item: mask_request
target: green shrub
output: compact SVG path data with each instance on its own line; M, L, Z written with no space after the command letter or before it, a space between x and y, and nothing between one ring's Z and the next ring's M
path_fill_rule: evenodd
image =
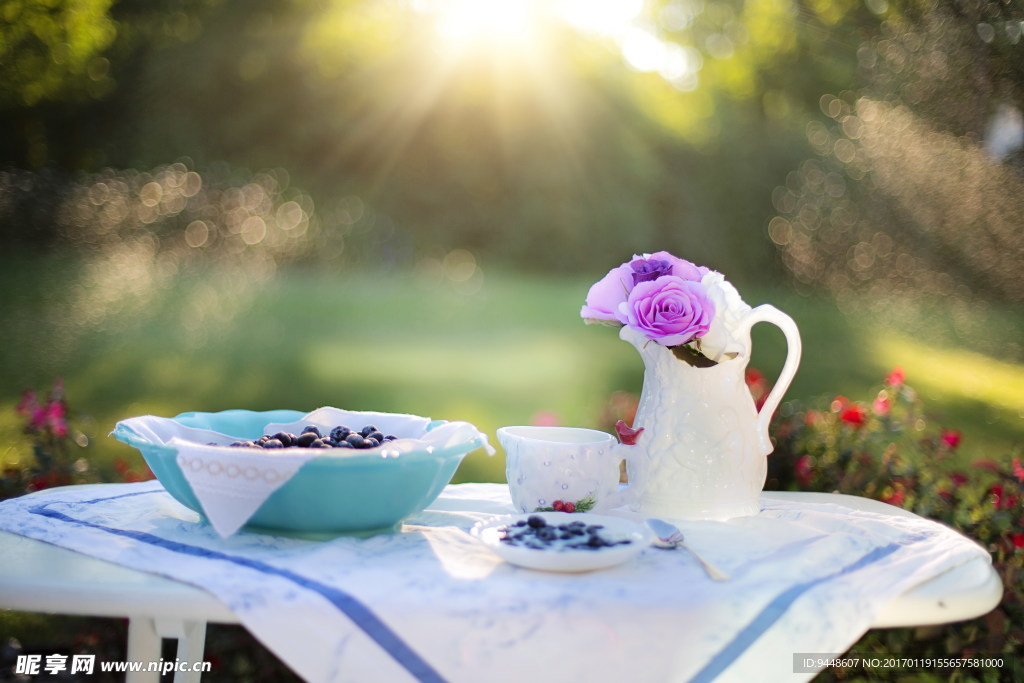
M903 656L953 658L977 656L1002 656L1005 667L999 670L958 669L938 675L934 669L917 672L918 679L975 681L1020 680L1024 670L1024 586L1020 585L1024 556L1024 467L1018 452L965 464L956 456L962 434L941 427L927 412L921 399L905 381L902 370L895 369L873 396L858 402L839 396L819 407L792 402L783 405L772 421L772 434L777 447L769 459L769 489L837 492L867 497L893 504L947 525L977 541L991 553L993 564L1004 585L1004 599L991 613L973 620L934 627L869 631L850 651L861 653L890 653ZM892 673L879 670L832 670L822 673L822 679L889 678ZM901 678L913 672L900 670Z

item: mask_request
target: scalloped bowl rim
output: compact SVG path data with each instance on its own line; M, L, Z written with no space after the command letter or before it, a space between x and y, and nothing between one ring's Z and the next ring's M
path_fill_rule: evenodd
M344 534L364 535L395 530L405 518L424 509L433 502L450 481L462 459L470 452L486 445L486 437L479 431L476 437L445 446L410 450L397 457L381 457L380 447L357 452L347 451L340 455L324 454L308 461L260 506L245 527L251 530L318 539ZM119 422L111 434L118 440L137 449L170 495L205 519L201 505L177 464L177 448L157 443L137 434ZM255 411L232 409L218 412L188 411L169 419L184 425L211 429L210 423L224 420L249 419L267 424L300 421L307 413L295 410ZM340 486L361 506L349 509L345 500L332 500L332 510L320 510L320 515L306 514L287 500L315 501L317 495L331 495L335 486ZM362 476L379 479L383 470L387 476L388 490L375 497L371 495L382 488L383 482L370 482L368 491L362 484L355 486L340 477ZM426 428L425 433L448 422L444 420L431 420ZM253 452L253 458L273 457L261 452ZM401 495L386 497L392 489L399 489ZM235 434L215 429L233 436L254 438L247 434Z

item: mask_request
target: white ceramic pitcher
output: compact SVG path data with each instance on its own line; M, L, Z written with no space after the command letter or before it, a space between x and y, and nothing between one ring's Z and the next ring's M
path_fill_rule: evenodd
M637 349L646 365L643 386L633 428L642 430L634 445L617 444L618 457L626 460L629 483L627 497L632 508L648 516L681 519L725 519L756 514L767 473L766 457L773 448L768 435L769 422L795 374L802 353L798 328L789 316L770 305L761 305L748 312L732 335L743 342L747 352L709 367L695 367L677 358L671 350L625 325L619 335ZM751 327L761 321L777 325L784 333L789 349L780 376L758 412L744 378L749 358Z

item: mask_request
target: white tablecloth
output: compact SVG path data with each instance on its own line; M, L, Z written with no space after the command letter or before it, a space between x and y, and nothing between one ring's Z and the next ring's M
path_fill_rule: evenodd
M729 521L681 523L690 545L734 578L712 583L688 552L648 549L625 565L589 573L564 575L522 569L507 565L467 533L474 522L513 511L506 486L491 484L450 485L430 509L408 520L399 534L316 542L242 532L224 540L154 482L53 490L0 503L0 528L140 570L164 575L209 590L237 614L240 622L300 675L311 681L614 681L807 680L812 674L793 672L793 653L842 653L866 631L879 611L896 596L960 564L988 554L982 548L942 525L924 520L856 511L837 505L767 500L759 516Z

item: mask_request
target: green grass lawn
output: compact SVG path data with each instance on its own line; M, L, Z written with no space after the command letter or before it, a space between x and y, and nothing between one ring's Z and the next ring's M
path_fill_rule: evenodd
M65 381L68 399L91 443L85 452L105 477L118 456L138 464L138 453L107 436L118 419L144 414L172 415L189 410L336 407L414 413L436 418L469 420L491 436L501 425L529 423L539 411L554 413L563 424L604 428L600 416L613 390L639 391L643 370L635 351L608 328L584 325L577 313L593 277L538 276L486 270L482 286L468 287L435 274L306 271L227 267L195 270L168 264L113 259L102 264L24 256L0 273L4 296L0 306L0 412L1 458L9 464L28 454L14 410L22 388L47 388L57 376ZM1002 453L1024 437L1024 359L1018 338L1024 315L990 306L959 310L907 302L882 308L865 304L840 310L832 300L767 289L744 292L749 304L772 302L797 320L804 342L803 362L787 398L826 400L838 394L866 400L893 366L899 366L943 424L963 431L963 458ZM772 378L781 364L785 346L780 332L765 325L756 327L753 364ZM504 459L477 452L466 458L455 481L503 481Z

